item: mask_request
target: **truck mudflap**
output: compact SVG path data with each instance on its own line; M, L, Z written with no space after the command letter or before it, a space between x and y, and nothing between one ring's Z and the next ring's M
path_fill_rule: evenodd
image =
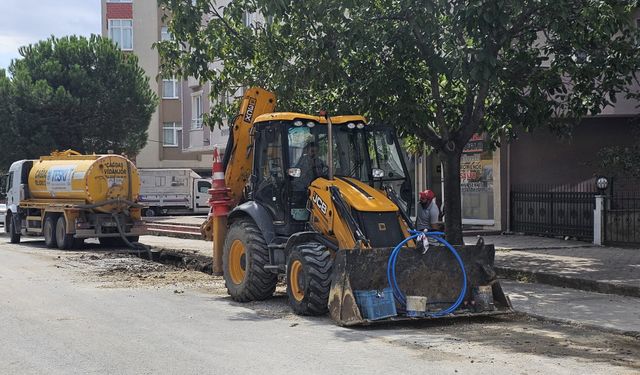
M505 295L498 281L493 267L494 263L495 250L493 245L487 245L480 239L476 245L457 246L456 249L465 267L467 279L467 289L463 300L459 307L451 313L440 316L436 313L451 306L461 293L463 278L459 264L454 255L446 247L432 244L424 254L422 250L406 247L401 249L396 264L396 277L399 288L407 296L426 297L427 305L425 312L417 315L394 299L396 315L380 319L365 315L355 295L364 292L389 290L390 286L387 275L387 266L393 248L358 249L337 251L334 261L331 287L328 306L331 318L338 324L343 326L364 325L381 321L400 320L432 319L468 316L482 316L503 314L513 312L510 300ZM480 294L477 290L484 290L485 294Z

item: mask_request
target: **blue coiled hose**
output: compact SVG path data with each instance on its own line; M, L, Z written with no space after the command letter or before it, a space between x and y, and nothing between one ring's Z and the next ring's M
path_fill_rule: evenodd
M412 230L410 230L410 236L398 244L393 250L389 258L387 269L387 276L389 284L393 290L394 296L402 305L406 306L406 298L404 294L398 286L396 278L396 264L398 255L403 246L409 241L418 237L423 234L436 240L448 248L453 254L459 263L463 277L460 293L456 301L448 308L432 313L427 313L428 316L435 317L439 317L450 314L458 308L462 303L467 291L467 277L465 268L462 259L452 245L443 238L444 234L443 232L423 232Z

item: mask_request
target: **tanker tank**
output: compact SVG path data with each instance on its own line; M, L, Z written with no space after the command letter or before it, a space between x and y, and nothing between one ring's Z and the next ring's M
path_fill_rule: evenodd
M28 185L31 198L36 200L73 201L77 204L91 205L96 211L107 213L119 211L126 206L116 201L124 201L133 202L137 201L140 189L140 178L136 167L125 157L113 154L103 155L86 155L63 153L62 154L43 157L33 162L33 166L29 174ZM112 202L107 205L103 202Z

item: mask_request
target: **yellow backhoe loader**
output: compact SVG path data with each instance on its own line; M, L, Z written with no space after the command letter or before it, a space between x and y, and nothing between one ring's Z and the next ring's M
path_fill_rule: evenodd
M336 116L275 112L276 96L260 88L247 89L238 115L233 122L230 137L222 163L227 192L225 197L212 198L214 208L218 213L206 227L211 228L214 254L214 272L223 275L229 293L234 300L242 302L267 299L273 295L280 274L286 274L288 297L293 310L301 315L318 315L328 313L340 325L366 324L374 321L502 314L511 311L511 304L503 292L493 270L494 249L480 240L477 245L451 247L438 233L430 234L427 242L414 232L408 212L412 201L411 183L393 127L372 126L360 115ZM220 205L227 205L228 211L220 209Z

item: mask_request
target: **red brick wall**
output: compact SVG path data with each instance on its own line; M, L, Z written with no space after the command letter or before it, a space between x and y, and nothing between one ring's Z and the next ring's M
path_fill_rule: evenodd
M107 3L106 16L107 20L110 19L133 19L132 3Z

